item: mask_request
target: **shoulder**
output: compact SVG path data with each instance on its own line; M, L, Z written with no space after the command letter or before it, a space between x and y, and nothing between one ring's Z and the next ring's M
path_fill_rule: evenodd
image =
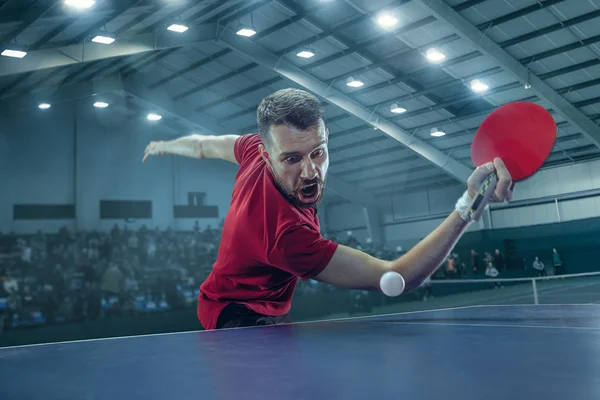
M262 143L259 134L246 134L239 137L236 141L234 147L234 153L237 161L240 165L245 162L259 155L258 146Z
M272 242L272 246L268 250L267 257L270 263L278 268L293 274L303 279L308 279L313 278L323 271L332 258L338 246L337 244L329 240L323 238L317 226L307 221L302 223L301 219L297 220L291 219L280 226Z

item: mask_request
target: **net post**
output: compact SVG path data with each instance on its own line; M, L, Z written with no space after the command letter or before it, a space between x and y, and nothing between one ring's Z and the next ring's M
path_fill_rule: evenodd
M532 280L532 285L534 300L534 304L539 305L538 293L537 290L536 280L534 277Z

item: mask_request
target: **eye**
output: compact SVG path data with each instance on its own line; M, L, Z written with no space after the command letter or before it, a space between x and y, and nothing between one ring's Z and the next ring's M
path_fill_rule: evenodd
M285 162L292 164L296 163L300 161L300 157L296 156L292 156L285 158Z
M317 149L314 153L313 151L313 157L321 157L324 153L324 149L322 148Z

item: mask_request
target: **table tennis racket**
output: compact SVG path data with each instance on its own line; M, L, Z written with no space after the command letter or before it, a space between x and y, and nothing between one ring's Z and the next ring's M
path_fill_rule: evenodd
M478 129L472 142L471 151L471 158L476 167L492 161L496 158L502 159L514 182L525 180L537 172L543 165L553 149L556 139L557 126L552 116L544 107L528 102L512 102L499 107L486 117ZM492 173L485 180L475 198L470 210L470 215L473 220L477 221L485 208L479 206L486 203L494 192L498 179L496 174Z

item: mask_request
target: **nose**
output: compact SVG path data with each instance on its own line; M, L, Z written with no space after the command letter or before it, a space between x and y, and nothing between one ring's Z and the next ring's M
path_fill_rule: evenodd
M303 161L302 169L301 174L301 178L305 180L310 180L315 179L318 173L316 166L312 159L308 158Z

